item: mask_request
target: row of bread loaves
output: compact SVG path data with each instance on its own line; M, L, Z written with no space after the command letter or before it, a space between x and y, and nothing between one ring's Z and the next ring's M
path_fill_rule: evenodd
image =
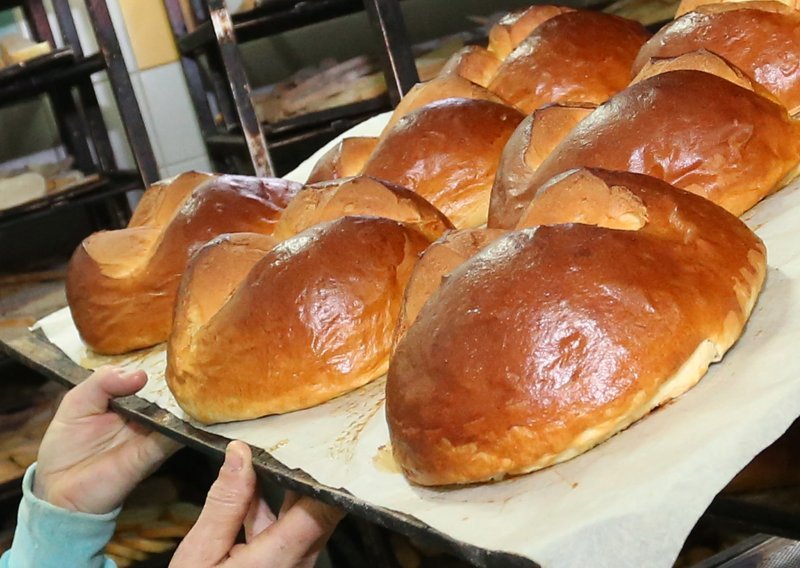
M455 55L437 78L411 89L378 137L345 139L317 163L306 186L281 180L190 173L149 188L126 230L95 233L78 248L70 264L67 289L72 315L84 341L99 353L116 354L168 341L168 383L178 403L195 419L210 423L253 418L315 406L388 373L386 403L394 456L411 481L429 485L472 483L532 471L579 455L693 386L740 336L764 280L766 261L762 243L736 216L790 181L800 165L800 122L791 116L800 106L800 12L773 1L687 7L683 16L651 37L640 25L614 16L554 6L536 6L505 17L491 31L487 48L472 46Z

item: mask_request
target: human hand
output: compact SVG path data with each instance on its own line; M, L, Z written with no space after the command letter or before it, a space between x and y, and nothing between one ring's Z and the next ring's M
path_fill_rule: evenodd
M156 469L162 462L179 448L179 444L138 424L129 421L108 409L111 398L134 394L144 386L147 380L145 372L141 371L127 373L117 368L102 367L65 395L40 445L33 489L34 495L56 506L70 510L95 514L107 513L118 507L134 487Z
M320 552L344 513L320 502L288 492L277 518L273 514L257 490L257 478L253 468L250 447L237 441L228 444L225 460L217 479L210 489L204 508L197 522L181 543L173 557L170 568L309 568L313 567ZM244 525L246 544L235 544L236 537Z

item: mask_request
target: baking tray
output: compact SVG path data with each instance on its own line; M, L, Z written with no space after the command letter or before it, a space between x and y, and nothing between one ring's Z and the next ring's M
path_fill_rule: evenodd
M458 556L480 567L535 568L537 564L520 556L480 548L455 540L408 515L373 505L355 497L347 491L319 484L314 478L302 471L286 467L263 450L253 447L253 463L260 475L287 488L335 506L357 516L413 538L419 542ZM90 372L74 363L39 331L34 332L24 329L0 329L0 349L13 359L68 387L74 386L89 376ZM114 410L131 419L144 424L186 445L222 461L229 439L197 429L157 406L135 396L113 400L111 405Z
M526 555L546 565L569 566L585 565L589 557L591 566L666 566L715 494L735 472L782 433L800 412L800 364L791 356L794 339L800 334L800 257L795 253L800 211L800 183L771 198L747 215L750 224L767 240L771 263L767 285L741 343L690 392L588 453L561 465L495 485L461 489L455 495L405 486L405 490L426 501L427 509L405 514L402 506L384 506L386 485L375 484L375 477L364 477L373 498L363 498L341 488L351 486L351 479L323 484L319 480L331 472L290 464L298 462L285 459L305 436L279 447L264 442L263 423L251 422L245 426L262 441L255 444L281 457L283 464L265 450L254 451L258 470L285 486L339 506L359 516L449 551L479 566L538 566L533 560L498 550L523 544ZM89 374L37 332L20 330L0 337L9 353L61 381L77 382ZM118 409L204 451L220 456L228 438L197 428L162 409L137 397L115 403ZM284 416L312 436L320 429L302 413L327 418L326 410L319 408ZM355 128L348 136L376 135L389 117L380 115ZM303 180L316 158L335 143L334 139L291 176ZM283 428L292 424L278 421L266 434L290 437ZM352 394L367 400L376 395L376 388L368 387ZM327 470L339 468L337 460L325 454ZM510 537L503 533L511 523L517 530ZM300 452L311 453L312 447L299 443ZM487 526L487 510L492 512L491 522L501 523ZM470 538L452 536L465 534L464 529L471 529ZM535 508L530 508L530 497L539 499ZM584 563L569 562L577 556L583 557ZM625 551L625 564L615 557ZM318 435L339 435L338 429ZM358 434L369 437L363 427Z

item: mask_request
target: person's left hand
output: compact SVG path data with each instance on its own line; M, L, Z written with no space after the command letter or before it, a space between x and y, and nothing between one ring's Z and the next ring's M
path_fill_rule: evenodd
M116 368L102 367L65 395L42 441L39 451L33 489L34 495L56 506L70 510L95 514L107 513L118 507L136 485L150 474L168 457L180 448L179 444L138 424L130 422L108 409L111 398L135 394L147 383L146 374L142 371L128 373Z

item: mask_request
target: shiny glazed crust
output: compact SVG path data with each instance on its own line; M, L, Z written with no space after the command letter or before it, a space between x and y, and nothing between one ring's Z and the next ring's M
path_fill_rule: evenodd
M436 239L453 226L446 216L419 195L409 190L390 183L363 176L359 176L305 187L297 194L287 206L276 226L274 234L278 239L283 240L291 237L314 225L347 216L367 215L391 219L411 225L431 240Z
M793 114L800 111L800 11L785 9L782 4L778 4L781 8L777 11L751 7L751 3L745 2L727 5L724 11L708 6L702 6L696 11L684 15L664 27L642 47L633 66L633 72L637 74L650 58L671 57L703 48L725 58L776 96L781 103ZM764 7L760 2L753 5Z
M740 220L710 202L647 176L597 170L566 173L542 190L542 216L566 223L575 211L558 212L562 206L588 197L596 203L591 209L602 219L615 216L601 209L623 198L645 221L638 230L610 229L594 225L592 215L582 218L586 224L558 224L509 233L455 270L426 304L396 350L388 373L386 409L394 456L411 481L425 486L480 482L532 471L576 456L623 429L655 407L687 390L701 378L710 362L719 360L740 335L766 274L764 245ZM619 216L632 213L628 206L618 208ZM572 183L572 176L581 177L588 184Z
M245 243L227 238L215 240L194 257L181 285L174 329L168 347L167 382L177 401L192 418L208 423L247 419L314 406L358 387L382 375L387 369L392 333L398 317L403 291L418 256L430 242L413 228L392 220L373 217L348 217L314 227L271 248L269 242Z
M270 234L282 210L300 186L283 180L189 173L167 182L156 184L147 190L127 229L94 233L83 241L75 251L69 265L66 282L66 293L73 319L85 343L98 353L117 354L154 345L167 340L172 324L172 314L179 282L189 256L207 241L223 232L250 231Z
M497 186L492 192L489 225L496 228L512 228L538 189L553 176L575 167L596 167L648 174L709 199L738 215L790 181L800 161L800 123L791 119L783 107L747 89L711 74L694 70L678 70L657 75L632 85L587 116L563 139L526 184Z
M503 62L489 86L489 90L527 114L549 103L601 103L627 86L630 79L630 68L640 48L651 35L639 24L619 17L597 12L573 11L549 19L536 28Z
M537 28L543 23L556 16L573 11L573 9L565 6L545 5L535 5L506 15L490 29L488 51L494 54L498 59L503 60L524 40Z
M506 104L502 99L485 88L457 74L443 74L427 82L415 85L403 98L397 106L380 137L380 141L384 140L400 120L411 113L435 102L453 98L485 100L501 104Z
M365 175L391 182L415 191L439 209L459 228L478 226L486 222L491 187L504 145L524 116L513 108L490 101L470 99L446 99L423 107L403 117L379 144L363 170Z

